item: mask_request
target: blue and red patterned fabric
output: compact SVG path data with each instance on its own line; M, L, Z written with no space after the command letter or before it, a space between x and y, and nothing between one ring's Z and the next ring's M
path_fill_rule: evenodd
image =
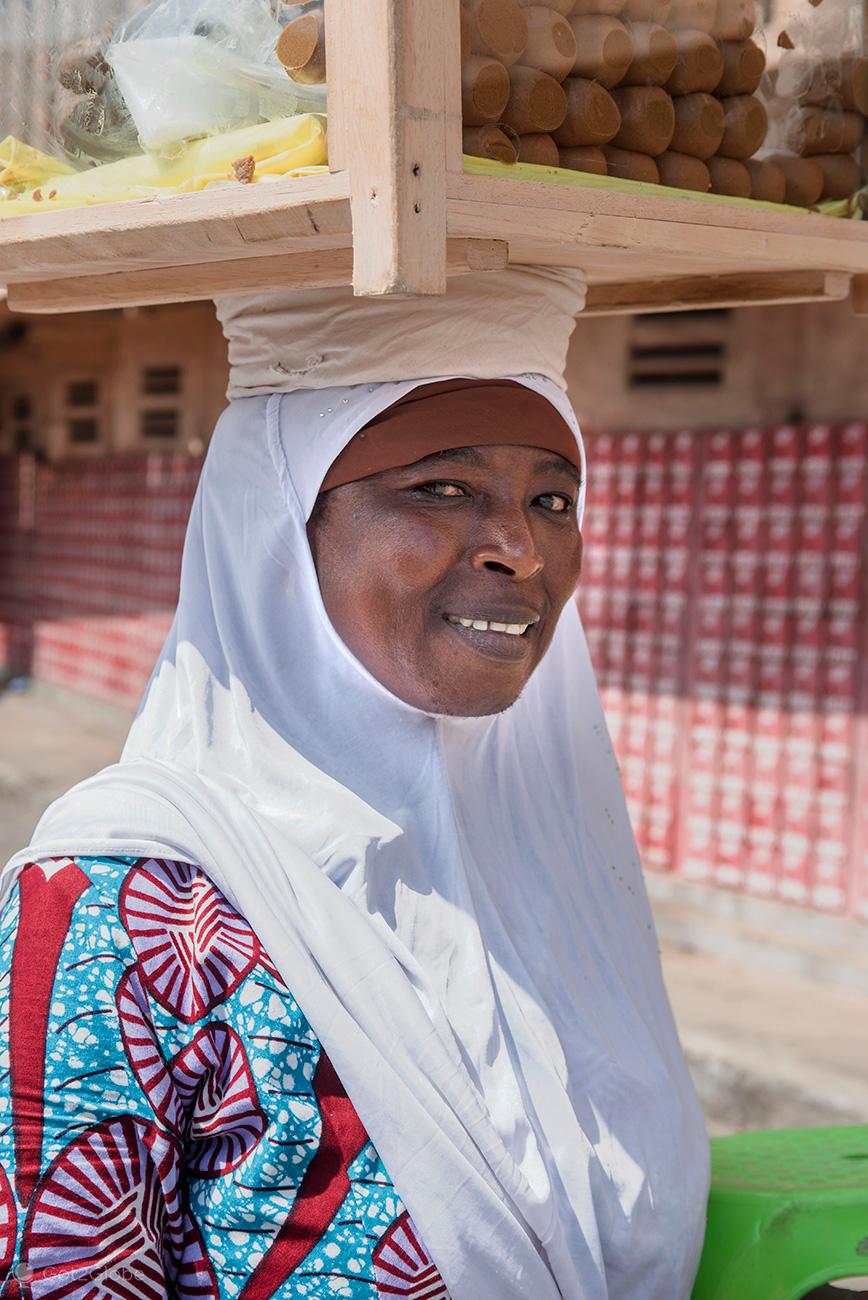
M292 1297L413 1297L417 1300L448 1300L446 1288L320 1043L251 929L199 868L170 861L78 857L26 866L0 920L0 1293L4 1300L162 1300L262 1300Z

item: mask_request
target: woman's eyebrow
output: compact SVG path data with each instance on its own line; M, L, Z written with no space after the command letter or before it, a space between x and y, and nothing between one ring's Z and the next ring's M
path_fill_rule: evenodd
M568 475L577 485L581 485L581 477L576 467L564 458L559 456L541 458L534 467L538 471L547 473L554 472L560 472Z

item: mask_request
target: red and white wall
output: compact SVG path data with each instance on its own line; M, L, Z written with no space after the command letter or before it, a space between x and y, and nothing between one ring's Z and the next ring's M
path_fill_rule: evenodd
M864 560L868 543L868 425L853 423L726 432L590 436L586 555L580 603L634 823L647 866L718 886L868 918L865 808L868 803L868 673L864 664L868 623Z

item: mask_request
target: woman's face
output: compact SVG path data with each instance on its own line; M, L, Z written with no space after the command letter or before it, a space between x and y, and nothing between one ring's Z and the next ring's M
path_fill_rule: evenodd
M575 468L556 454L530 447L484 446L452 450L330 490L320 501L307 528L325 608L338 635L369 672L400 699L426 712L478 717L499 712L513 704L549 646L561 609L574 591L580 573L582 542L575 514L580 482Z

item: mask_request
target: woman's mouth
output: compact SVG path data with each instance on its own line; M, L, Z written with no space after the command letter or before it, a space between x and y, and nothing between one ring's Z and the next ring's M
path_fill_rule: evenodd
M448 614L444 616L448 622L481 632L487 632L504 633L511 636L523 636L535 620L524 622L500 621L485 619L475 616Z
M502 613L498 618L484 618L475 613L445 614L443 619L456 635L460 636L467 647L488 658L513 661L525 658L531 652L531 640L535 626L540 621L538 616L524 617L520 620L513 614Z

